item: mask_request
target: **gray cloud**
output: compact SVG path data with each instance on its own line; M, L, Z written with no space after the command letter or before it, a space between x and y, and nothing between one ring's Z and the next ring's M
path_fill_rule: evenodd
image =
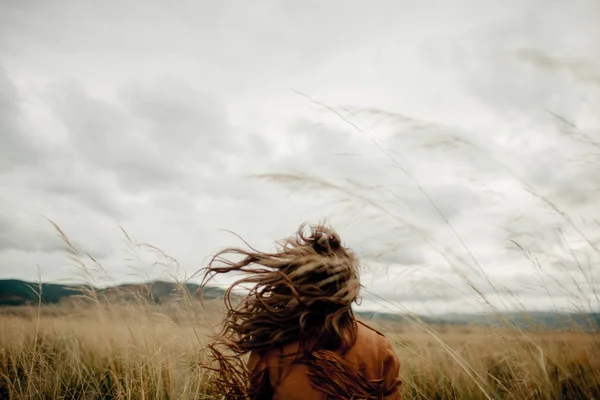
M569 6L554 3L541 9L537 2L512 1L490 4L466 0L451 5L440 0L417 6L392 1L369 5L358 1L244 4L196 2L172 6L131 0L98 5L63 1L0 4L0 55L6 70L0 70L0 228L0 267L5 275L31 278L36 263L53 279L72 272L56 250L61 244L42 215L57 221L82 249L100 257L118 282L126 277L119 224L141 241L153 243L180 259L185 271L191 274L206 256L235 239L218 229L232 229L258 247L270 248L272 239L291 234L300 221L328 218L365 262L364 285L390 299L413 307L428 304L437 309L474 307L478 302L460 275L465 274L487 294L495 296L482 270L503 288L522 296L528 304L550 304L539 281L539 270L510 239L514 240L557 277L566 270L585 281L569 249L580 258L598 262L598 255L585 239L597 242L597 149L598 137L596 67L598 63L597 4L588 0ZM270 179L247 178L256 174L282 174ZM150 276L160 275L149 260L147 264ZM310 94L312 100L288 89ZM551 291L562 291L548 280Z
M0 140L2 144L0 147L0 170L9 169L16 165L35 163L38 155L37 148L21 125L22 114L21 113L19 93L7 71L0 62Z
M0 231L0 252L11 250L16 250L28 252L57 252L63 250L63 246L58 243L55 238L45 232L41 232L36 228L37 223L31 219L23 216L9 218L8 216L0 215L0 225L2 228Z

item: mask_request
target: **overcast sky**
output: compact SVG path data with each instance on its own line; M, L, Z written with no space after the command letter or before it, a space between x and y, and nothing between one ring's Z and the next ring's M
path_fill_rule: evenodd
M167 272L150 252L140 250L139 262L134 260L119 226L138 242L157 246L180 262L179 278L189 277L221 247L243 244L228 229L260 249L272 249L273 241L293 233L300 223L327 219L363 260L364 308L402 307L417 312L467 312L482 308L483 296L499 307L521 305L529 309L599 308L600 277L600 2L582 1L302 1L34 1L0 1L0 277L32 280L57 281L75 279L78 274L48 218L57 223L79 248L101 262L111 279L98 279L98 285L164 277Z

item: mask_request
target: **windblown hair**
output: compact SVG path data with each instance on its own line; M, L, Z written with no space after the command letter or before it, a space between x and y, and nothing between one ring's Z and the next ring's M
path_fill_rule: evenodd
M341 350L342 354L355 343L357 327L351 305L358 297L360 288L358 260L349 249L343 247L339 236L334 230L322 225L311 226L308 235L304 223L295 235L279 242L275 252L267 253L251 249L229 248L218 253L204 270L202 288L218 274L233 272L242 273L246 275L233 283L224 294L227 312L220 335L208 346L210 350L209 359L219 365L215 383L217 391L228 398L253 398L257 395L249 387L249 382L260 381L260 377L251 377L242 357L249 352L262 352L298 341L300 350L297 359L305 359L318 350ZM249 290L248 294L240 300L234 292L242 286ZM231 261L226 256L242 256L240 261Z

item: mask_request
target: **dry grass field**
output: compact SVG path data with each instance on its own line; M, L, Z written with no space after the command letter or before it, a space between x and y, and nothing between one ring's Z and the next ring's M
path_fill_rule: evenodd
M219 305L207 303L204 310L198 304L173 303L166 306L141 302L131 304L74 304L4 308L0 315L0 399L190 399L215 398L208 395L212 372L202 367L203 349L208 338L215 333L220 316ZM402 360L402 373L405 399L586 399L600 398L600 335L575 331L525 330L508 327L458 326L435 327L413 323L385 323L371 322L386 332L393 341Z
M331 220L368 271L362 274L361 309L390 310L388 314L357 313L391 340L400 359L403 398L425 400L600 400L600 0L567 1L449 2L271 1L261 5L255 2L0 1L0 400L160 400L223 399L213 393L215 372L207 362L207 346L218 333L223 315L222 290L243 268L204 282L201 272L221 244L268 251L266 239L293 228L289 221ZM39 285L19 292L2 289L12 281L33 280L37 264ZM313 285L320 289L342 276L337 253L332 275ZM69 297L41 289L69 280ZM297 268L289 281L304 280L312 269ZM165 283L159 297L142 282ZM458 320L485 310L488 321ZM337 288L336 301L349 299L354 291ZM571 321L536 320L533 314L562 317ZM42 225L46 220L57 232L56 244ZM332 248L321 235L313 248ZM153 245L175 252L182 264ZM58 244L64 244L65 260L59 260ZM119 227L122 247L112 242ZM206 283L203 303L197 290Z
M203 351L211 336L217 333L222 310L217 303L206 303L206 308L184 296L179 300L160 305L141 299L137 301L100 300L92 291L84 302L0 308L0 399L195 399L210 398L212 371L204 366ZM600 332L566 326L562 329L516 327L507 323L496 325L431 325L410 316L403 323L386 320L371 321L392 339L402 363L403 395L407 399L600 399ZM519 184L535 201L535 209L542 207L556 218L549 223L561 240L562 259L556 257L556 248L546 249L544 240L532 250L517 240L520 236L543 237L542 231L515 232L509 239L531 263L551 301L555 294L568 294L571 309L597 313L600 300L597 287L599 244L596 225L600 225L597 220L579 223L551 199L540 194L509 167L489 156L493 165ZM383 219L394 222L395 230L412 232L438 252L453 267L478 267L475 273L486 280L497 296L500 286L493 284L471 249L419 181L389 152L380 148L395 168L403 172L422 197L467 258L451 257L419 225L405 219L405 215L386 205L399 201L394 195L349 181L339 184L317 177L283 174L269 174L256 177L269 181L335 195L342 200L375 210ZM54 224L75 266L90 286L95 284L95 273L104 273L102 266L92 257L79 252L58 225ZM138 245L124 232L132 255L128 260L138 260L136 253L143 246L159 259L155 262L178 276L178 263L154 247ZM479 300L493 313L497 311L479 288L466 277L465 281ZM590 146L596 157L600 142L580 131L587 151ZM544 260L565 274L554 276L537 256L547 254L555 258ZM573 136L573 125L562 117L556 116L569 127L568 138ZM487 156L476 144L462 141L467 146ZM518 219L528 217L520 209ZM565 232L571 235L572 242L565 240ZM575 250L569 243L578 243ZM363 133L355 124L351 126Z

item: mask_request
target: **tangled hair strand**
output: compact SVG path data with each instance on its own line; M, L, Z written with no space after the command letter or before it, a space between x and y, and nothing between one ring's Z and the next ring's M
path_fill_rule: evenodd
M313 225L306 234L306 225L302 223L295 235L278 242L275 252L269 253L253 249L229 248L218 252L203 271L201 290L215 276L232 272L245 275L233 283L225 292L226 313L220 335L208 346L210 362L218 364L215 390L229 399L238 398L255 398L258 391L264 390L259 382L265 377L251 376L245 364L239 361L249 352L264 353L268 350L295 342L299 342L299 353L294 357L307 363L315 351L339 350L343 353L355 343L357 327L351 306L358 298L360 286L358 260L351 251L343 246L337 233L332 229L323 225ZM246 288L248 294L240 299L236 289ZM230 261L231 256L241 257L240 261Z

